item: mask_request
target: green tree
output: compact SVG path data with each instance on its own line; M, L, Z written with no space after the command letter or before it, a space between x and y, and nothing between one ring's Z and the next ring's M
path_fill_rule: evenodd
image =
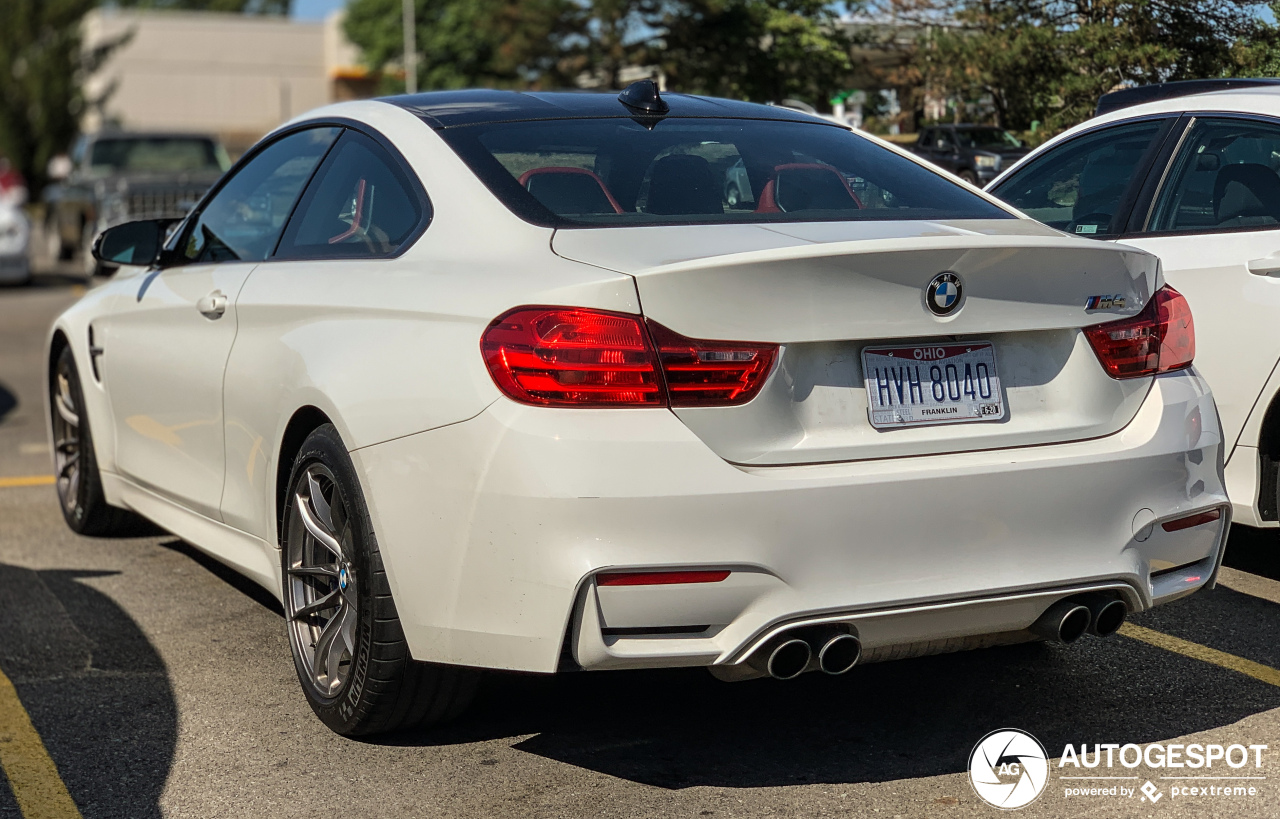
M287 15L291 12L292 0L108 0L107 5L146 9L172 9L269 15Z
M444 89L474 86L505 87L555 86L566 83L572 67L573 41L584 30L583 8L571 0L415 0L416 40L419 57L419 88ZM375 71L403 62L402 6L401 0L352 0L344 26L350 40L362 49L364 61ZM388 77L388 91L403 90L403 81Z
M584 72L605 87L618 87L622 68L656 66L665 72L668 86L674 90L768 101L794 97L820 105L850 72L850 42L839 26L835 7L824 0L416 0L420 88L452 88L477 85L497 87L553 87L570 85ZM403 61L400 0L354 0L348 8L346 33L363 51L365 62L376 71ZM388 88L403 87L393 81Z
M662 44L658 57L667 77L668 86L683 92L707 94L767 102L794 97L814 105L822 105L835 89L841 88L852 69L850 39L837 24L839 15L833 5L822 0L680 0L666 5L661 18Z
M0 150L26 178L34 195L45 185L47 161L65 149L78 131L79 114L87 105L80 78L98 67L118 43L109 43L88 53L82 51L80 24L85 14L97 4L97 0L3 0L0 4L0 67L8 67L0 72Z
M1259 16L1263 0L961 0L957 4L940 0L888 0L877 5L919 25L923 32L914 55L926 93L969 101L990 98L1000 125L1022 130L1038 119L1056 131L1090 117L1100 95L1123 85L1241 74L1260 63L1261 44L1271 29Z

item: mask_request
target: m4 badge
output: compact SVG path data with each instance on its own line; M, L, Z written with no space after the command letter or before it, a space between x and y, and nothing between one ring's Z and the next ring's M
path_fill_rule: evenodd
M1097 295L1089 297L1086 301L1085 308L1086 311L1100 310L1123 309L1126 304L1126 300L1124 296L1120 294L1114 295Z

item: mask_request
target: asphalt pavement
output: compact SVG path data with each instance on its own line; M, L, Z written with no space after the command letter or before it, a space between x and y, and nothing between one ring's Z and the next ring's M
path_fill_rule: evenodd
M451 726L361 742L334 736L312 715L297 685L279 605L266 594L170 535L116 541L76 537L63 524L51 484L42 395L44 333L54 315L84 293L82 278L44 273L30 287L0 289L0 681L7 677L77 811L84 817L640 817L997 816L969 784L969 756L976 743L992 730L1013 727L1032 733L1052 756L1044 794L1016 814L1029 817L1280 816L1280 536L1236 529L1221 587L1139 616L1126 635L1062 646L1033 644L859 667L839 679L811 673L793 681L718 682L701 670L489 676L472 712ZM1241 767L1172 768L1150 765L1079 768L1057 765L1065 745L1268 745ZM0 817L23 817L14 790L0 776ZM7 718L0 701L0 764L16 759ZM1228 788L1228 794L1177 795L1188 786ZM1168 777L1211 775L1250 779L1181 780ZM1065 795L1094 788L1116 794Z

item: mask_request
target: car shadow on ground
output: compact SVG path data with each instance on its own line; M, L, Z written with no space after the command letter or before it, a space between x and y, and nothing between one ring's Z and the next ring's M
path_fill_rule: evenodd
M18 406L18 401L17 397L4 383L0 382L0 422L2 422L9 413Z
M790 784L875 782L963 772L973 745L989 731L1012 726L1032 732L1055 757L1066 744L1087 742L1146 743L1228 726L1251 715L1280 707L1280 687L1120 636L1103 639L1088 637L1071 646L1030 644L864 666L838 678L811 673L793 681L719 682L700 669L565 674L553 678L511 674L490 676L475 708L456 725L402 735L392 743L435 745L529 736L513 745L518 750L617 777L664 788L781 786ZM1136 623L1280 668L1280 649L1268 635L1280 632L1280 605L1219 587L1137 616Z
M105 595L85 582L114 572L56 570L35 571L0 563L0 668L12 682L69 791L85 817L160 817L158 802L172 763L177 735L177 708L164 663L132 618ZM0 776L0 817L20 816L8 784Z
M991 730L1014 726L1034 733L1055 757L1066 743L1146 743L1229 726L1249 716L1280 707L1280 687L1117 635L1107 639L1087 637L1072 646L1029 644L858 667L842 678L810 673L794 681L719 682L701 669L535 675L489 673L474 707L454 724L364 740L388 746L448 746L507 740L518 751L631 781L668 789L705 786L738 788L820 783L843 784L869 783L963 772L973 745ZM1280 605L1219 587L1138 616L1136 623L1280 668L1280 648L1266 636L1280 630ZM183 553L282 617L279 605L268 593L179 540L162 544Z

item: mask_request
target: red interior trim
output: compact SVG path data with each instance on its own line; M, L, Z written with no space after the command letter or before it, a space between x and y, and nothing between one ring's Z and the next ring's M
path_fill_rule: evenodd
M756 213L773 213L782 212L776 201L775 184L778 173L783 170L800 169L813 169L827 171L836 175L859 209L863 208L862 202L852 189L844 175L831 166L814 163L786 163L775 167L771 177L762 190L757 202Z
M705 570L699 571L619 572L604 573L597 576L597 584L601 586L625 586L711 583L723 581L731 574L730 570Z
M357 182L355 207L352 224L348 230L330 239L328 244L334 244L344 240L356 234L360 227L363 217L365 195L367 184L366 179L362 178Z
M523 187L527 187L528 180L534 176L544 174L560 174L583 175L591 177L599 186L606 196L611 206L618 215L625 212L600 177L592 171L583 168L564 166L549 166L528 170L518 178L518 183Z

